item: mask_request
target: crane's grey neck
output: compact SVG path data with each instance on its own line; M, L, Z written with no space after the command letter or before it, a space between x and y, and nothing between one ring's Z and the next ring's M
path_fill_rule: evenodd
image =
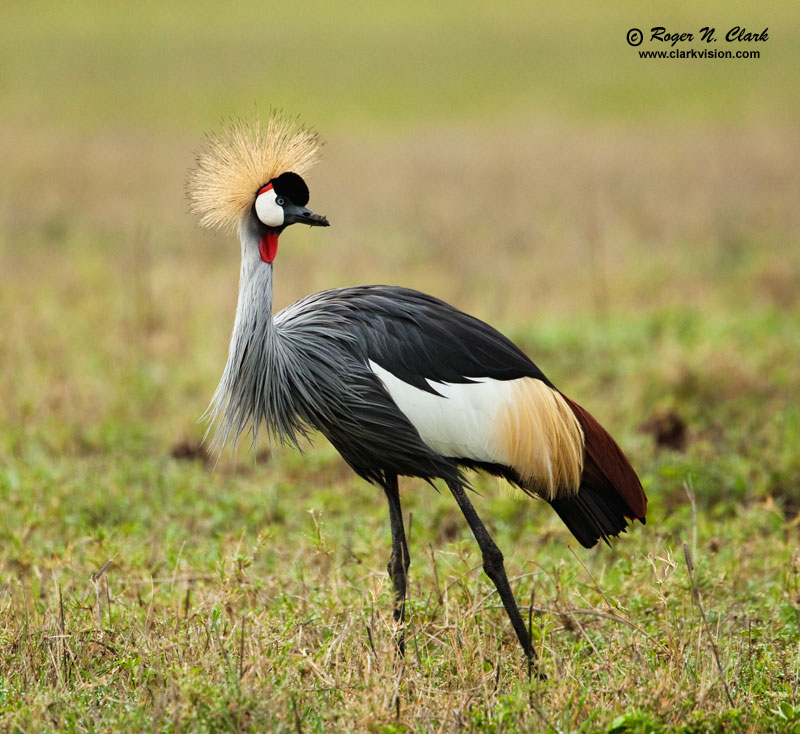
M270 432L284 438L294 439L297 427L282 393L281 367L286 361L274 323L272 312L273 280L273 265L262 261L259 251L259 231L252 217L249 213L240 222L239 229L242 251L238 303L226 367L210 404L203 417L216 429L213 445L219 452L228 443L235 443L248 426L254 443L261 423L265 422Z

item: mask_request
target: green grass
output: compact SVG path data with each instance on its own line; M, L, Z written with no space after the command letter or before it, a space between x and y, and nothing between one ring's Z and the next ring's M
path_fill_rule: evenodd
M789 3L738 9L714 3L644 12L635 2L616 7L406 3L373 13L354 3L289 5L185 3L93 6L47 3L4 5L0 27L0 371L0 729L11 731L127 731L800 732L800 254L798 250L797 13ZM331 230L287 232L275 265L279 307L319 288L362 282L393 282L432 292L502 328L525 348L560 388L591 410L622 444L641 476L649 497L648 521L606 548L582 550L550 509L486 477L475 477L475 505L503 549L516 598L528 613L545 680L530 680L504 612L481 570L478 551L452 498L412 479L401 484L412 555L406 661L394 653L387 507L380 491L358 480L321 438L302 453L263 445L213 460L198 449L205 428L197 424L223 367L235 303L239 248L230 238L200 232L186 212L182 182L201 131L227 116L250 114L255 104L300 113L327 138L326 158L310 177L313 207L331 217ZM757 64L712 67L640 63L623 39L628 27L768 24L771 38Z

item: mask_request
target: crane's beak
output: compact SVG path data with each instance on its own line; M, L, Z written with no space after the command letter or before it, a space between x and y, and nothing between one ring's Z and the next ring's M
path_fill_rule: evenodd
M305 207L299 206L288 202L284 207L284 225L296 223L302 223L311 226L329 226L329 222L325 216L317 214Z

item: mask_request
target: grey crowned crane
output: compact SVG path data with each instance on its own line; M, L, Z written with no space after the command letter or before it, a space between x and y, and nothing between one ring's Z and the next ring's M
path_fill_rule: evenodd
M645 521L646 498L638 478L619 446L589 413L560 392L525 353L494 328L438 299L407 288L378 285L332 289L308 296L272 315L274 265L280 236L291 223L328 227L328 220L306 208L310 194L302 177L317 160L322 142L315 132L273 112L266 124L235 124L219 136L209 138L187 180L190 204L204 226L237 228L242 248L239 295L227 364L206 415L217 428L216 442L219 449L249 427L254 436L263 423L272 437L295 445L311 428L322 432L356 473L384 490L389 506L392 546L388 568L395 594L394 619L403 622L409 557L398 487L398 475L443 480L455 498L480 547L485 572L493 582L529 662L536 656L504 570L503 556L470 503L464 469L480 469L505 478L531 496L547 500L582 546L590 547L627 529L627 519Z

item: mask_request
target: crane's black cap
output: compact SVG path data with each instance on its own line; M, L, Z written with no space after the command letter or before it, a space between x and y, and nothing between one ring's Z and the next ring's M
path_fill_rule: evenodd
M309 200L309 190L302 177L293 172L285 172L270 181L276 194L287 198L294 204L302 207L306 206Z

